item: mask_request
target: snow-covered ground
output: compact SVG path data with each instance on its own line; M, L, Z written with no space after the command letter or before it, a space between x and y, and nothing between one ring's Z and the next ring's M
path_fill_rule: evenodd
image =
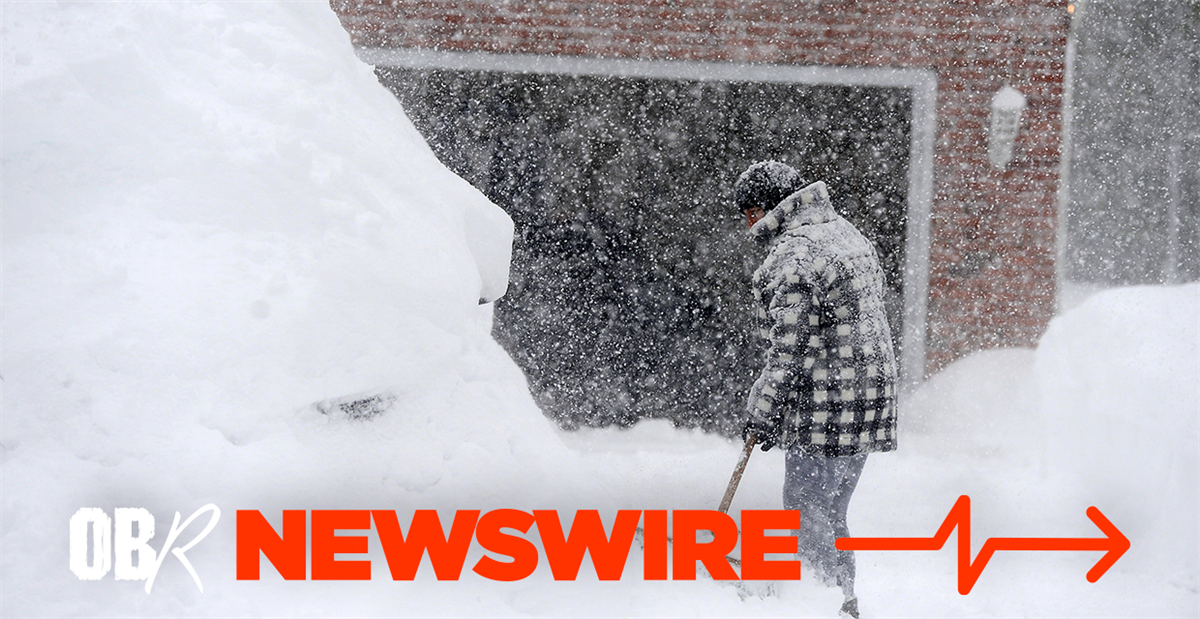
M544 562L530 578L513 583L490 582L466 570L460 581L437 582L426 563L415 582L391 582L372 532L373 582L283 582L265 562L262 582L234 580L234 509L260 509L278 526L282 509L397 509L403 518L414 509L599 509L609 522L617 509L710 509L717 506L739 447L721 438L652 421L628 430L557 431L537 410L516 367L490 338L490 307L476 302L499 295L506 282L511 223L500 210L438 164L395 101L354 56L347 37L325 2L164 3L4 3L3 10L3 377L1 614L8 615L621 615L834 616L840 596L807 580L779 584L776 596L743 598L735 588L708 580L645 582L636 546L621 582L599 582L587 566L577 582L554 582ZM1197 540L1200 285L1171 288L1135 288L1097 293L1055 320L1036 350L994 350L967 357L938 374L904 403L900 451L870 458L851 510L851 531L861 536L930 536L961 493L973 497L975 548L990 536L1097 537L1083 510L1095 504L1132 540L1131 550L1096 584L1085 582L1095 552L1000 552L969 595L958 595L953 552L859 552L859 593L864 616L1191 616L1199 614ZM158 519L157 548L175 510L186 515L208 502L223 508L221 524L188 554L205 584L201 594L178 561L167 560L150 596L138 581L80 581L68 568L67 520L80 507L147 507ZM778 508L783 457L776 451L752 457L733 510ZM368 422L321 414L312 404L357 394L380 395L391 407Z

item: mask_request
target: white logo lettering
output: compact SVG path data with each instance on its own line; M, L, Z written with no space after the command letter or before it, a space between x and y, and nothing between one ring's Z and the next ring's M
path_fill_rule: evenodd
M114 512L115 529L114 536L115 566L115 579L120 580L144 580L150 577L156 566L156 552L147 544L154 535L154 518L145 508L116 508ZM136 522L138 530L137 536L133 536L133 526ZM134 566L133 555L137 554L137 565Z
M185 553L207 536L218 522L220 515L220 509L215 504L207 504L199 509L190 516L179 527L180 513L176 512L168 537L158 555L157 564L147 580L145 590L149 595L159 569L167 554L167 550L171 549L171 554L175 555L188 571L201 592L203 592L202 583L190 561L186 558ZM178 536L198 517L207 511L212 511L212 516L205 528L194 538L184 546L178 548L170 548Z
M168 554L174 555L184 566L202 593L203 589L201 579L185 554L208 535L220 519L220 510L215 504L207 504L196 511L180 524L181 514L177 511L165 541L157 553L149 544L155 533L154 516L145 508L118 508L114 510L115 530L114 536L114 520L101 508L81 508L71 518L69 524L69 568L82 580L100 580L111 570L115 551L115 580L146 580L145 591L150 594L157 575ZM211 517L199 534L180 547L173 547L181 534L199 517L211 511ZM89 530L92 536L91 563L89 559Z
M82 580L99 580L111 569L111 518L100 508L81 508L71 518L69 524L69 547L70 551L69 568ZM88 531L90 527L93 535L92 553L93 559L91 564L88 563Z

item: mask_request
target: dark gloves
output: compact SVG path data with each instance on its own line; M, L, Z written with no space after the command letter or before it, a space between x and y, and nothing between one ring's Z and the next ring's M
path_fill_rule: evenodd
M763 451L767 451L776 445L777 437L777 431L773 424L753 418L746 422L741 435L745 441L751 435L757 436L756 441Z

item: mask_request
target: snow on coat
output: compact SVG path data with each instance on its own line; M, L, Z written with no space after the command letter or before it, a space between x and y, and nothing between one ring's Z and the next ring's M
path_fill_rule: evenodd
M799 445L806 451L835 457L896 449L896 364L883 299L884 277L873 245L831 207L825 183L818 181L784 199L751 228L751 234L769 246L769 255L753 277L753 290L764 337L768 342L765 367L749 393L748 410L751 419L773 430L776 443L786 447Z

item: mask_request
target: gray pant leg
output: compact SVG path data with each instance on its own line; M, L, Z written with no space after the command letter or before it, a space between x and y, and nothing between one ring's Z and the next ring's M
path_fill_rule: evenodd
M847 519L848 506L865 464L867 453L861 455L837 459L844 465L844 470L840 476L838 491L833 506L833 525L835 538L850 537ZM841 580L839 584L848 597L852 597L856 573L855 564L855 557L853 551L837 551Z
M797 448L791 448L786 454L783 499L785 509L801 510L801 528L797 533L801 558L829 584L838 584L848 596L852 596L855 572L853 551L838 551L834 545L837 538L849 536L846 514L850 500L865 464L866 454L848 457L834 458L809 454Z

